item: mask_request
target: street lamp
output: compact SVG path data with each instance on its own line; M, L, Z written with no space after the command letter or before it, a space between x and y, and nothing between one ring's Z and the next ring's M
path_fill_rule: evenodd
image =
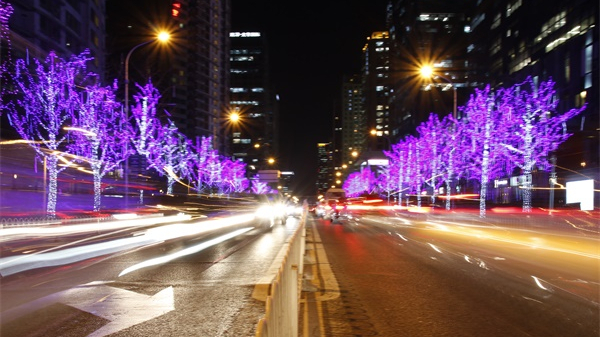
M125 94L124 101L126 117L127 121L129 121L129 61L132 54L136 49L157 40L161 42L167 42L170 38L170 33L164 32L159 32L155 39L150 40L139 44L133 47L128 53L125 60ZM128 177L129 159L128 161L128 157L125 162L125 170L124 174L125 178L125 201L126 209L128 209L129 182ZM128 144L126 150L128 153Z
M167 42L170 38L170 34L166 32L160 32L156 37L156 39L149 40L139 44L133 47L128 53L125 60L125 110L127 114L126 116L128 119L129 107L129 61L132 54L136 49L144 45L148 44L157 40L161 42Z
M435 73L434 68L428 65L427 65L420 67L420 73L423 78L430 79L433 77L438 77L448 82L451 86L453 90L453 116L455 120L457 117L457 90L455 85L451 80L447 78L442 75Z

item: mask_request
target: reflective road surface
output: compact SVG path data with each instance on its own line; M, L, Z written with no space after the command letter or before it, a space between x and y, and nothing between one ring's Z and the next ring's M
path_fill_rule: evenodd
M297 227L299 219L290 217L286 225L277 225L269 230L255 226L252 215L220 216L209 219L194 221L171 220L166 224L154 224L146 226L131 226L113 225L111 231L105 223L103 232L93 237L82 227L70 226L67 232L56 234L57 228L36 229L36 236L18 240L6 232L2 238L3 255L0 259L0 288L1 320L0 335L8 336L253 336L258 322L265 312L264 302L253 298L254 288L265 276L285 242Z
M351 218L339 224L315 218L308 220L307 248L314 259L312 284L318 289L307 301L322 313L319 326L310 335L335 336L598 336L600 332L600 255L597 219L587 217L534 214L492 214L483 220L473 214L452 212L422 213L395 211L353 211Z

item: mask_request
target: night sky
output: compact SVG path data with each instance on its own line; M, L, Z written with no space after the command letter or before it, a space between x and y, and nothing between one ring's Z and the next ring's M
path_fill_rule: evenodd
M385 10L388 0L373 0L345 1L339 0L313 1L232 0L232 31L247 31L258 30L266 34L269 47L270 64L274 88L280 99L280 113L281 169L295 171L295 186L297 195L314 195L317 169L317 142L331 142L333 111L339 105L343 75L351 75L360 71L361 51L372 31L385 30Z

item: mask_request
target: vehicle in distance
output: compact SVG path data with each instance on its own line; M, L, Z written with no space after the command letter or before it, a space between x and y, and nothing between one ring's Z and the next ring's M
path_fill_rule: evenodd
M260 226L268 229L279 223L285 225L288 217L286 200L281 196L277 194L261 194L256 196L259 201L259 205L255 213L255 219L259 224Z
M339 199L332 199L328 200L328 206L322 219L328 220L332 223L338 223L347 218L348 215L346 199L344 197Z

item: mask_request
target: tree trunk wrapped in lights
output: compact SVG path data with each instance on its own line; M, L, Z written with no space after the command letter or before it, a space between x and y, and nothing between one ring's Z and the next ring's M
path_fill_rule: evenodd
M509 98L503 88L493 93L489 85L483 90L477 89L464 108L466 116L463 131L470 142L470 147L465 149L468 161L467 166L468 176L477 178L480 183L480 217L486 217L486 206L487 186L489 181L507 174L511 172L512 167L506 160L503 147L501 145L507 136L509 126L502 115Z
M566 121L576 116L585 109L585 105L579 108L573 108L562 114L557 112L558 101L554 88L554 83L551 79L536 85L530 76L525 81L510 88L510 99L507 113L511 115L511 120L508 133L510 137L502 143L511 162L521 169L525 178L523 186L523 212L531 212L531 197L532 183L531 174L535 166L546 170L551 167L549 160L549 154L572 135L566 132Z
M87 77L85 72L86 68L86 62L91 59L87 50L79 55L72 56L68 61L58 57L55 52L50 52L44 62L34 59L35 67L31 68L26 60L20 59L16 61L14 78L16 102L6 102L2 104L8 112L9 121L23 139L27 141L40 157L45 160L49 178L47 196L47 213L51 216L55 216L57 203L58 189L58 174L66 168L58 169L58 154L65 149L68 133L63 132L64 128L70 126L79 101L79 88L85 88Z
M83 93L85 97L76 111L70 132L75 142L71 143L69 147L70 151L82 156L89 162L92 169L94 184L94 200L93 211L99 211L101 207L101 181L104 176L118 168L131 154L128 144L132 138L132 130L120 105L115 99L116 84L112 87L101 87L97 85L88 86Z

